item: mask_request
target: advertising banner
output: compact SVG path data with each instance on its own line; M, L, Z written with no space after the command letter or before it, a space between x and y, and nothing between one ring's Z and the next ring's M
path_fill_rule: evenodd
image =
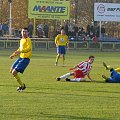
M120 22L120 4L110 3L94 3L94 21L113 21Z
M46 0L29 0L28 11L28 18L44 19L54 19L65 20L69 20L70 5L70 1L62 1Z

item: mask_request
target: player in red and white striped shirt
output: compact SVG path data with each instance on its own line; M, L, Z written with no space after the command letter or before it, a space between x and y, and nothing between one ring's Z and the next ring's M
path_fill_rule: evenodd
M59 81L64 78L67 80L65 81L71 81L75 82L86 81L85 75L86 76L88 77L90 81L93 81L91 77L90 76L90 72L92 68L92 64L94 61L94 56L89 56L89 59L86 61L81 62L72 68L68 69L71 70L75 70L73 72L65 74L66 75L61 76L58 78L56 79ZM68 77L70 76L74 76L74 79L69 79Z

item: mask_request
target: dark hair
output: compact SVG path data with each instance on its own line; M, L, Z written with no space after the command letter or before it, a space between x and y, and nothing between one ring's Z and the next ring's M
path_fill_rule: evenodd
M25 30L28 30L28 28L26 27L22 28Z
M93 56L89 56L89 60L91 58L96 58Z
M64 26L61 26L61 30L64 29Z

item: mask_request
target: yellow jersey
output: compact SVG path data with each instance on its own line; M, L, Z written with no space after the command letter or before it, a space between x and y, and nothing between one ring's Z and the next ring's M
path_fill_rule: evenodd
M59 46L67 46L67 45L69 42L68 36L64 34L65 35L58 34L56 38L55 39L55 44Z
M28 38L22 38L20 41L20 48L19 46L18 51L20 51L20 57L23 58L30 58L32 53L32 45L31 40L28 36Z

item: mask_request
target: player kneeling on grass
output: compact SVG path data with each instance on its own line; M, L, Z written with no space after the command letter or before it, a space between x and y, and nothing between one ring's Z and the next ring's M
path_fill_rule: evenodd
M105 79L105 82L112 83L120 83L120 74L117 72L120 72L120 68L114 69L112 67L105 65L107 64L103 62L103 66L107 69L105 70L110 70L111 75L109 76L111 77L107 77L104 75L101 76Z
M23 84L18 74L19 72L22 73L23 73L26 68L30 62L30 59L32 51L32 45L31 40L28 36L28 30L29 29L25 28L24 29L23 28L21 32L22 36L22 37L20 41L20 46L11 56L10 54L10 59L12 59L16 56L20 55L20 57L15 61L10 69L10 73L12 73L13 77L16 79L20 86L20 87L17 88L17 91L22 92L24 90L25 90L26 87L24 83Z
M75 70L73 72L65 74L66 75L60 76L61 77L57 78L57 81L60 81L62 79L66 79L66 81L77 82L86 81L85 75L86 76L91 80L89 81L93 81L91 77L90 76L90 72L92 68L92 64L94 61L94 56L89 56L88 60L86 61L81 62L72 68L68 69L71 70ZM68 77L70 76L74 76L74 79L69 79Z

